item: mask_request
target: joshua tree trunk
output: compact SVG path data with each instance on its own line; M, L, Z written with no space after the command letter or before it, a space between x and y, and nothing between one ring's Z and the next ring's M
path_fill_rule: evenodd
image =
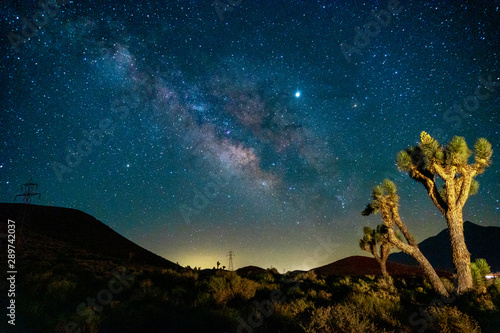
M389 230L389 239L392 244L405 253L415 258L423 269L424 273L429 279L434 290L445 297L449 297L449 294L439 277L432 266L427 259L421 252L417 245L412 245L406 244L399 240L395 235L394 231L391 226Z
M466 246L464 237L463 220L461 212L457 210L447 212L446 217L450 236L453 262L456 269L457 278L456 283L457 293L460 294L473 288L472 276L470 266L470 254Z
M380 256L376 255L376 252L374 256L380 266L382 275L386 277L389 275L387 271L387 267L386 263L392 247L392 243L388 242L383 244L380 247Z
M383 250L381 247L381 256L377 255L375 252L374 257L376 259L380 266L382 275L385 277L386 276L388 276L387 268L386 263L388 255L384 257Z
M389 243L391 242L383 243L380 249L381 255L381 259L379 263L381 268L381 272L384 277L386 277L389 275L387 271L387 266L386 264L387 260L392 248L392 244Z
M389 276L388 275L386 264L386 261L381 261L379 262L381 269L382 275L385 277Z

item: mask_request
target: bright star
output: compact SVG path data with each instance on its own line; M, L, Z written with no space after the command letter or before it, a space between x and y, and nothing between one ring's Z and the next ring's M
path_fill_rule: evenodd
M301 96L301 92L299 91L298 90L295 94L295 97L298 98Z

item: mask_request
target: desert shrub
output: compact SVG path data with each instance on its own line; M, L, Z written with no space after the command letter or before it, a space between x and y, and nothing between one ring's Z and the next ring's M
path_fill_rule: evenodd
M481 332L480 328L472 318L458 310L457 307L445 306L442 307L435 305L426 310L432 319L429 324L428 328L428 332L451 333L477 333Z
M348 333L355 332L381 332L377 329L376 325L363 315L356 307L353 303L348 302L343 304L338 304L334 306L322 307L313 310L311 317L311 321L306 325L302 325L305 332L312 333L323 333L344 332Z
M158 276L153 276L155 281L158 285L159 281L156 280L162 280L166 285L183 284L193 284L197 281L199 277L199 273L193 270L189 270L179 271L171 269L162 269L158 274L154 274Z
M297 276L297 280L300 280L304 281L309 280L307 281L315 282L317 278L317 276L313 269L311 270L306 272L298 274Z
M224 276L212 276L208 283L209 290L214 300L217 305L224 305L232 299L237 298L248 300L254 296L259 286L259 284L254 281L241 277L235 273L229 272L231 273L225 273Z
M279 275L279 273L277 269L273 267L271 268L269 268L265 271L269 272L274 275Z
M334 332L332 321L333 319L333 309L332 305L327 307L321 307L313 310L311 317L311 321L309 322L307 326L303 326L305 331L311 333L329 333Z
M260 290L263 294L267 295L270 292L274 290L279 290L281 286L280 284L276 283L267 283L265 284L260 286L261 289Z
M400 309L399 298L398 296L391 295L381 292L371 291L365 294L357 293L352 295L347 303L353 304L356 309L362 313L364 318L391 328L395 328L400 326L397 316Z
M332 318L336 322L335 327L342 331L357 331L370 330L376 327L392 329L400 328L401 324L397 318L401 309L399 292L394 286L392 278L388 277L386 278L381 278L376 281L368 281L360 280L352 284L353 291L343 303L334 306Z
M211 277L209 283L209 289L214 300L216 304L225 304L231 298L232 294L229 283L227 282L225 278L221 277Z
M292 300L288 302L281 304L275 304L275 313L287 318L291 319L295 319L298 315L302 313L308 308L313 307L313 303L302 298L300 299Z
M269 284L273 284L275 281L275 276L272 271L268 269L267 271L261 274L257 277L259 279L259 283L264 287Z
M328 291L322 290L320 290L317 295L318 297L318 298L328 301L330 301L332 297L332 294L327 292Z
M331 323L333 328L332 332L340 331L341 332L373 332L377 331L376 325L367 318L362 309L358 309L355 303L347 302L347 303L335 305L331 311Z
M388 331L379 325L377 320L370 318L370 314L364 313L365 309L359 307L359 302L351 300L347 302L334 305L335 306L321 307L313 310L312 313L310 322L306 325L302 326L305 332L312 333L331 333L344 332L348 333L355 332L395 332L393 331ZM399 329L396 331L400 332L403 330Z
M286 293L287 297L289 297L295 299L299 299L305 297L306 294L305 293L300 287L301 286L297 284L288 289Z
M346 276L342 278L338 281L338 283L339 285L350 286L352 285L352 281L350 277L351 276Z

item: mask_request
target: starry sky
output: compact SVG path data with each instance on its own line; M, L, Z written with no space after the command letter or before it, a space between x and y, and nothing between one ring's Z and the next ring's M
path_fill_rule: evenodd
M499 164L500 98L499 41L500 1L485 0L467 1L250 1L246 0L200 1L56 1L5 1L1 2L1 99L0 202L13 202L22 184L33 178L43 196L33 203L79 209L90 214L134 242L178 264L211 268L219 261L228 266L227 251L234 250L234 268L246 266L276 267L279 271L317 267L351 255L369 255L358 248L363 226L379 224L380 216L361 217L361 212L369 201L371 188L387 177L396 183L401 197L401 215L420 242L447 226L420 186L395 168L396 152L417 143L423 129L445 144L455 135L465 136L470 148L478 137L486 137L494 147L493 165L479 178L480 193L468 200L463 218L485 226L500 226L500 168Z

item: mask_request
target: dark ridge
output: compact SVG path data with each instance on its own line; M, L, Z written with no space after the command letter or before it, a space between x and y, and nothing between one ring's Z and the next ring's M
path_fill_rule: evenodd
M53 249L57 255L63 255L67 256L68 252L77 255L83 255L98 258L112 260L125 263L130 262L166 268L175 268L179 266L139 246L116 232L108 226L90 215L78 210L66 208L45 206L5 203L0 203L0 233L7 234L7 223L8 219L16 221L16 243L22 248L34 248L33 253L39 252L40 257L44 255L42 249ZM0 237L1 242L5 241L6 237ZM36 246L30 243L37 242Z
M236 270L237 274L242 275L251 275L260 274L266 272L266 269L261 268L256 266L246 266Z

